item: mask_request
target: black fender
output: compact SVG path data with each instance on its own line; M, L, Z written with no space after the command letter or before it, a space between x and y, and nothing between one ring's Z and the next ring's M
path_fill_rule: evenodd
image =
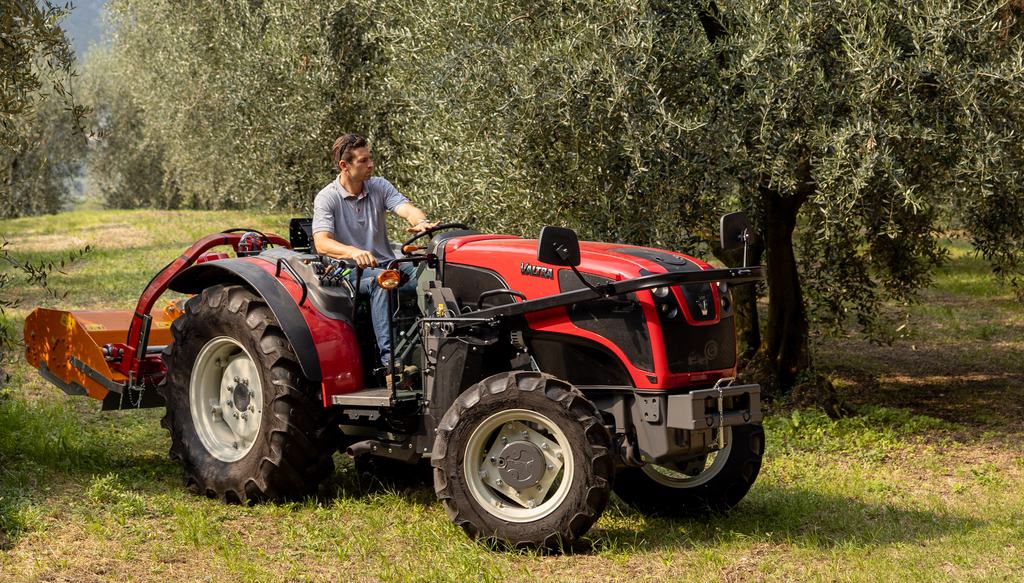
M169 283L168 288L178 293L197 294L207 287L219 284L235 284L244 285L259 295L266 301L295 352L304 376L311 381L320 382L322 378L320 362L312 334L294 299L280 282L268 272L250 261L238 258L217 260L191 266L175 276Z

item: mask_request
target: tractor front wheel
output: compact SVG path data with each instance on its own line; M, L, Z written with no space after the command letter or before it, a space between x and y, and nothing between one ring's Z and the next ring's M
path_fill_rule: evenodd
M315 492L320 482L332 472L334 444L329 440L323 408L316 398L315 388L302 374L295 355L269 307L261 298L242 286L215 286L208 288L187 302L184 314L172 323L173 342L162 353L168 372L159 389L168 406L161 424L171 432L170 458L181 461L187 486L197 493L234 503L295 498Z
M584 534L600 516L610 495L613 462L609 454L610 437L595 406L570 385L551 376L530 372L511 372L492 376L470 387L452 404L438 426L432 460L435 490L451 519L472 538L491 540L519 548L546 548L569 547Z
M743 425L725 428L725 447L715 452L682 462L658 465L648 464L638 468L625 468L616 475L615 492L624 502L643 512L668 516L688 516L725 511L739 503L753 485L761 466L765 443L764 430L760 425Z

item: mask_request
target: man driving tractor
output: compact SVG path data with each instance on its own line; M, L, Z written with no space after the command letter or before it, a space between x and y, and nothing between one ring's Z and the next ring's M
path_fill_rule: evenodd
M359 282L354 281L354 273L349 276L362 294L370 296L371 317L382 364L389 366L392 357L388 324L387 291L374 284L381 267L396 259L388 237L385 212L390 210L409 223L408 233L417 234L437 225L386 179L373 176L374 165L366 138L350 132L337 139L332 147L332 158L338 174L336 179L322 189L315 198L312 228L315 247L318 253L336 258L354 261L363 271ZM414 267L406 262L396 266L410 278L400 291L412 291L417 283L411 278Z

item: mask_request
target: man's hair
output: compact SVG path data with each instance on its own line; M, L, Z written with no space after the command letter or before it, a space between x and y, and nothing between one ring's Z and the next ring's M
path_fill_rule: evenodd
M332 149L332 155L335 171L338 167L339 161L343 160L347 162L351 162L353 157L352 150L367 147L367 141L365 137L352 133L348 133L338 138L335 142Z

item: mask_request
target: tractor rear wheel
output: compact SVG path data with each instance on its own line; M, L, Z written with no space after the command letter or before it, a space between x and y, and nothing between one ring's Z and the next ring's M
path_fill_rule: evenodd
M456 400L439 423L432 458L435 491L452 521L473 538L489 540L519 548L548 548L569 547L587 532L603 511L610 494L614 462L609 454L610 437L595 406L572 386L549 375L531 372L510 372L489 377L466 390Z
M752 486L760 470L764 449L764 431L760 425L743 425L725 428L725 447L717 452L688 461L661 465L647 464L638 468L626 468L617 473L614 491L626 503L642 512L667 516L688 516L725 511L738 504Z
M216 285L187 301L184 314L172 323L173 342L162 353L168 372L159 389L168 406L161 424L171 432L170 457L182 463L186 485L195 492L227 502L238 503L295 498L314 493L320 482L332 473L335 444L331 442L323 408L316 397L315 386L303 376L295 354L265 300L244 287Z

